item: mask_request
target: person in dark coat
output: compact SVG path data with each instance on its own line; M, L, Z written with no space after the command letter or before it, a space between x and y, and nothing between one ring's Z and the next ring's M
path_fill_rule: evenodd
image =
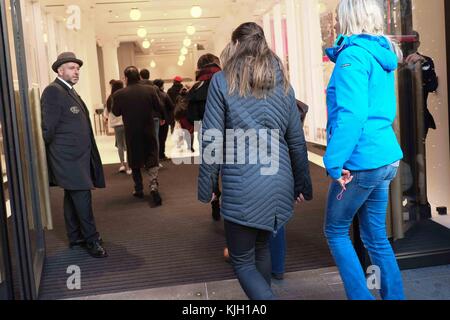
M153 85L153 83L150 79L150 73L148 69L141 69L140 72L140 78L141 76L140 84L147 85Z
M89 254L95 257L106 257L107 253L102 246L102 241L97 230L93 215L91 190L97 188L105 188L105 182L102 163L95 140L87 107L73 87L79 80L80 68L83 64L82 60L77 59L74 53L66 52L59 55L57 61L52 65L52 69L58 74L57 79L45 89L41 97L43 138L45 142L48 162L49 179L51 186L59 186L64 189L64 215L67 234L71 248L75 246L85 246Z
M194 122L199 122L203 121L206 103L208 95L209 85L214 74L221 71L220 63L220 59L216 56L212 54L204 54L199 59L197 63L196 82L187 95L186 98L188 102L186 119L194 126ZM213 220L218 221L220 220L220 197L221 193L218 185L213 189L216 197L211 203L212 212L211 212Z
M196 81L197 81L189 91L186 98L189 102L187 113L187 118L193 125L195 121L202 121L204 115L209 86L211 80L214 74L221 71L220 63L220 59L216 56L212 54L205 54L200 57L197 63Z
M172 87L170 88L169 89L167 93L172 100L173 104L176 105L178 97L180 96L181 91L183 88L183 86L182 81L183 81L182 77L178 76L177 75L174 79Z
M221 175L222 187L221 214L225 221L225 233L230 259L243 290L250 299L259 300L275 299L271 286L271 262L269 240L272 233L277 233L292 217L294 210L294 203L312 199L312 187L305 139L293 90L288 81L281 60L270 50L261 27L254 22L243 24L234 30L230 42L222 54L223 71L215 74L211 79L202 127L202 155L198 180L198 198L201 202L209 203L215 198L214 189ZM276 157L269 168L266 157L256 152L270 149L271 157ZM246 139L247 134L256 139Z
M164 81L160 79L156 79L153 83L159 90L160 98L163 104L166 116L166 120L164 124L160 127L159 134L159 156L161 160L169 160L165 153L165 146L169 130L169 125L173 134L175 123L174 114L175 106L170 98L167 93L164 92Z
M165 108L163 108L164 114L160 114L159 110L155 110L154 116L154 124L156 136L159 138L157 139L158 145L158 150L162 149L161 148L160 141L160 131L165 124L166 124L164 119L167 119L168 117L167 113ZM150 73L148 69L141 69L140 71L140 75L141 79L139 83L143 85L146 85L154 87L157 89L158 95L160 100L162 101L165 99L162 95L160 90L154 85L153 81L150 80ZM157 155L161 158L159 154ZM159 166L162 167L162 165Z
M156 112L164 114L157 90L154 86L143 85L139 84L139 72L135 66L129 66L124 71L127 87L116 92L113 96L114 103L112 110L114 115L122 117L124 123L127 148L128 163L132 170L132 174L135 186L134 196L140 198L144 197L141 169L144 168L150 179L150 188L154 206L159 206L163 203L158 190L158 172L159 168L157 135L155 133L155 127L154 118Z
M416 31L412 31L415 38L411 49L408 54L405 60L406 63L413 65L417 63L420 63L422 70L423 105L424 119L425 139L430 129L436 130L437 128L435 121L433 116L429 110L428 105L428 98L429 94L437 90L439 85L437 76L435 70L435 65L431 57L425 56L419 53L418 50L421 44L420 39L420 34Z

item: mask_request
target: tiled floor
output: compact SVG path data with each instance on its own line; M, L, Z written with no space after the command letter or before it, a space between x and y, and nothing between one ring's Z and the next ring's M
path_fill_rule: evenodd
M237 280L202 283L170 287L102 295L79 298L81 300L243 300L247 299ZM272 287L279 299L286 300L345 300L346 296L342 282L335 267L315 270L297 272L286 274L284 281L274 281ZM406 296L408 300L450 300L450 265L444 266L402 271ZM373 295L379 299L379 295L375 291Z

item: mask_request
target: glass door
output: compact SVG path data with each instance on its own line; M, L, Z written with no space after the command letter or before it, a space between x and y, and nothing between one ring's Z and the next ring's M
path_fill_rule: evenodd
M9 201L7 193L7 186L8 182L5 167L5 162L3 140L3 135L1 131L1 125L0 128L0 155L1 159L0 164L1 179L0 192L0 300L13 299L12 281L8 240L7 231L7 220L10 216L10 212L6 209L9 207Z
M450 221L439 216L440 208L448 207L450 188L448 117L448 93L447 86L445 18L445 0L438 0L428 3L418 0L404 0L398 1L384 0L388 33L400 44L405 59L399 66L397 74L399 116L397 126L399 137L404 154L398 177L394 183L392 198L394 247L401 266L405 268L450 262Z
M41 220L42 204L40 190L39 171L38 143L35 132L40 129L33 122L31 102L36 102L36 89L30 88L28 79L26 53L23 36L21 4L26 5L26 1L14 1L0 0L1 14L1 47L0 58L2 79L1 88L2 105L1 122L3 129L3 141L6 151L4 157L8 186L6 194L9 200L10 214L6 221L10 242L10 246L12 271L18 288L13 288L20 294L16 298L27 299L33 299L37 298L45 255L44 233Z

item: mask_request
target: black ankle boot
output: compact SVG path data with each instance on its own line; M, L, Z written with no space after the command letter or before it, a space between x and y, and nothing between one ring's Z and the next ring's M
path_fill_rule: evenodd
M160 195L158 191L151 191L151 194L153 202L153 207L157 207L162 205L162 200Z

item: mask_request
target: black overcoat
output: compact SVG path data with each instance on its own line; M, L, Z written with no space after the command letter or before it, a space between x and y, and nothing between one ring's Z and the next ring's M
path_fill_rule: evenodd
M42 120L42 128L46 149L50 185L59 186L67 190L90 190L94 188L105 188L105 181L103 168L100 156L95 140L87 107L77 93L57 78L54 82L49 85L44 91L41 98Z
M164 114L164 112L157 91L156 87L152 86L137 84L132 84L118 91L113 96L113 105L112 110L114 115L122 117L124 123L127 149L128 165L132 168L141 168L146 167L150 168L158 166L158 160L159 152L155 130L154 121L154 117L158 114Z

